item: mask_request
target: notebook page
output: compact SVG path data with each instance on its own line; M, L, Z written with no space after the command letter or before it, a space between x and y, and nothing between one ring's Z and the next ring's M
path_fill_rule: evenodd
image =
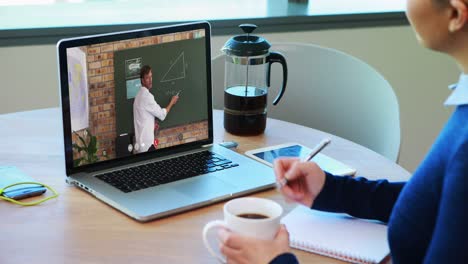
M345 214L330 213L313 210L303 206L298 206L282 219L282 223L286 225L290 234L291 246L305 250L313 251L343 259L348 259L361 260L362 263L377 263L383 260L390 253L387 240L387 226L381 223L374 221L368 221L351 217Z

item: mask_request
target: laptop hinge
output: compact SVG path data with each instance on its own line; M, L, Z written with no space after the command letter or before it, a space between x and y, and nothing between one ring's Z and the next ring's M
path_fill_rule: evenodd
M202 148L210 147L214 145L212 144L208 144L206 145L202 145Z

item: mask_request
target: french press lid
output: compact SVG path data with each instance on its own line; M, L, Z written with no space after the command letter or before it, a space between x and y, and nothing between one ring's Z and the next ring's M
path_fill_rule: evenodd
M268 41L261 37L260 36L250 35L257 27L256 25L252 24L242 24L238 26L247 34L235 36L229 39L221 50L227 55L232 55L241 57L256 56L268 54L269 49L271 45Z

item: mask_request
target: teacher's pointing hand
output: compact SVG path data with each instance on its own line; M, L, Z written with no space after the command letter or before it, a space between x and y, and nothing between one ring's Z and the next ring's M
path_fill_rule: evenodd
M176 95L172 96L172 97L169 103L166 107L167 114L168 113L169 113L172 107L172 106L176 104L179 98L179 96Z
M179 96L178 95L174 95L173 97L172 95L171 102L169 102L173 105L176 104L179 98Z

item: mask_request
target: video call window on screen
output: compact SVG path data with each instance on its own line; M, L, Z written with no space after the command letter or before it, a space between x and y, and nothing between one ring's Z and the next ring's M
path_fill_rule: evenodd
M166 107L175 94L180 98L163 121L155 118L153 127L154 139L152 151L207 139L208 135L208 126L206 64L206 43L204 30L193 30L185 32L103 43L67 49L68 80L70 100L70 108L74 167L136 154L141 146L136 144L133 111L135 97L141 88L140 71L145 64L152 68L152 87L149 91L153 95L155 100L162 108Z

